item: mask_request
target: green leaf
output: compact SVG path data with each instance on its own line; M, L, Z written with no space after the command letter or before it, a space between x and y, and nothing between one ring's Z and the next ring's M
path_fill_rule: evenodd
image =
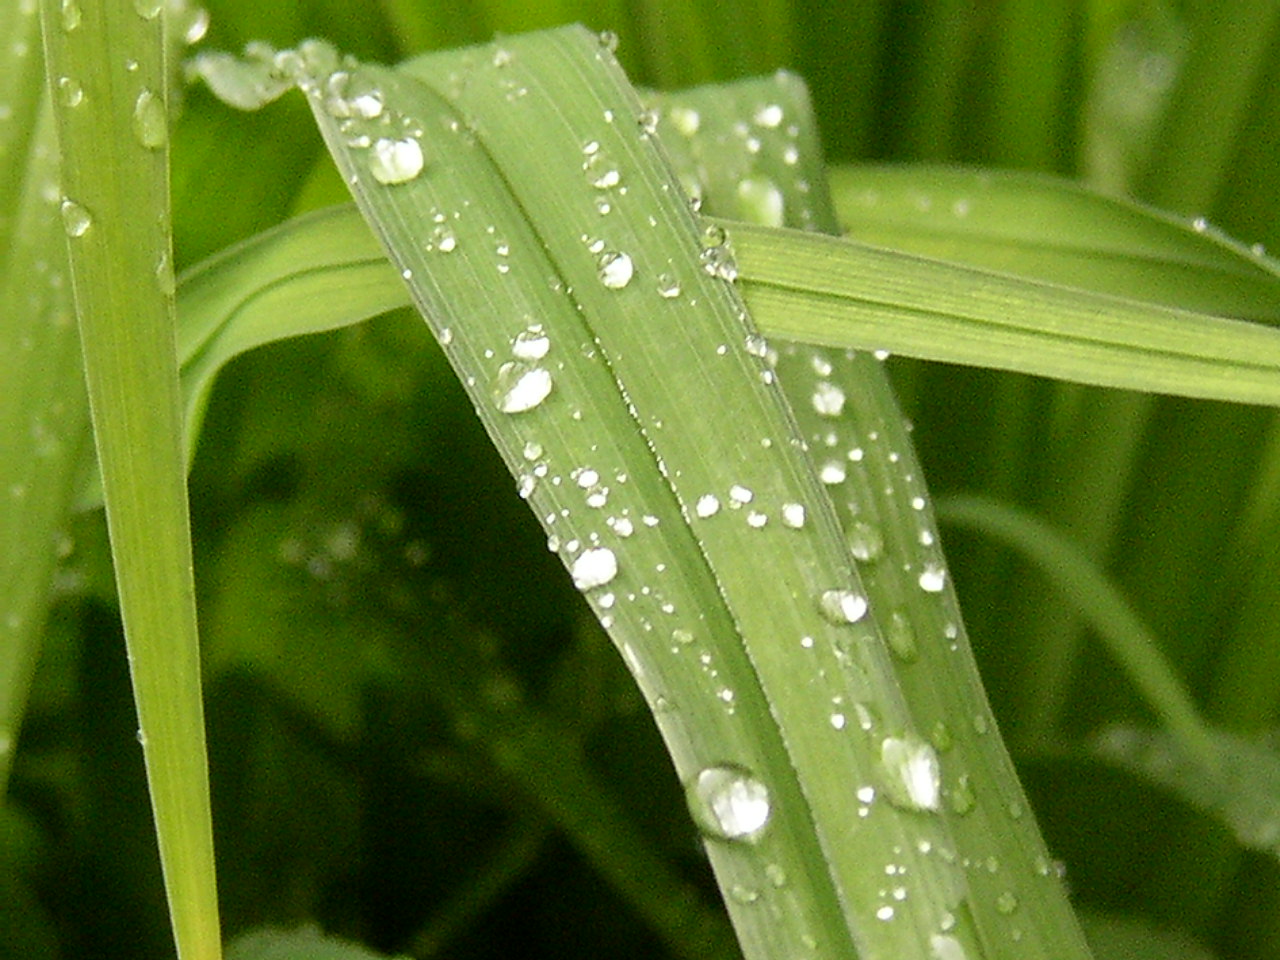
M90 403L142 744L177 952L182 960L216 960L221 955L202 704L173 313L173 281L168 222L166 73L163 5L46 1L41 5L50 89L61 91L55 102L63 195L60 207L68 248Z
M1022 173L925 166L898 167L838 166L830 171L832 193L842 225L852 240L926 257L1070 287L1187 310L1270 323L1280 322L1280 269L1274 261L1231 241L1201 221L1182 220L1138 204L1102 195L1070 181Z
M1266 404L1280 403L1280 330L1242 321L1173 309L951 265L829 237L776 231L754 226L725 224L732 234L747 303L765 330L793 339L818 344L879 349L921 358L1036 374L1096 385Z
M244 934L230 944L227 953L227 960L380 960L386 956L345 940L322 934L318 929L305 927L294 931L264 929Z

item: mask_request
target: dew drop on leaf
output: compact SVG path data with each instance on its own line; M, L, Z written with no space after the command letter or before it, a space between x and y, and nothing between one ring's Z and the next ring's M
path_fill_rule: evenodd
M550 372L540 367L521 362L507 362L500 367L493 385L493 394L499 410L506 413L521 413L537 407L552 391L552 380Z
M615 578L618 572L617 558L611 549L601 547L584 550L574 561L571 567L571 573L575 586L580 590L585 591L608 584Z
M375 180L384 185L393 185L407 182L413 179L422 171L424 164L424 155L420 144L415 137L398 138L380 138L371 145L369 157L369 168Z
M883 770L885 792L891 803L901 808L924 811L936 811L939 806L941 791L941 777L939 761L933 747L924 741L912 736L900 737L888 737L881 744L880 757Z
M843 389L828 381L820 381L815 387L811 400L813 408L819 415L829 417L838 417L842 413L846 398Z
M930 944L931 960L968 960L967 954L962 945L955 937L947 934L933 934L930 938Z
M886 626L886 639L892 653L904 662L911 663L918 659L919 653L914 629L907 615L901 611L893 611Z
M684 106L674 106L669 111L669 116L675 129L685 137L692 137L697 133L700 127L701 119L699 112L692 108Z
M854 591L845 589L824 590L819 599L819 607L824 617L830 622L836 624L847 624L857 622L867 614L868 606L866 598Z
M144 148L155 150L164 146L167 140L167 117L163 100L150 90L144 89L137 96L134 107L132 125L135 137Z
M742 216L748 221L771 227L781 227L784 222L784 209L785 203L783 193L772 179L764 177L749 177L739 182L737 190Z
M73 108L78 106L83 102L84 94L82 84L70 77L64 76L59 78L57 82L59 102L66 107Z
M695 504L695 513L700 518L707 518L715 515L720 510L720 503L717 497L711 494L707 494L700 497Z
M932 593L941 592L945 586L946 574L945 569L938 565L931 564L926 566L918 578L918 583L922 590Z
M793 529L799 529L803 528L806 518L806 511L804 506L799 503L784 503L781 508L782 523L786 526Z
M688 804L696 824L706 837L717 840L755 842L767 827L772 812L769 792L765 785L748 770L735 764L721 764L702 769L691 781L686 792Z
M541 324L536 324L528 327L516 336L512 349L512 354L516 359L528 361L540 360L546 356L550 349L550 340Z
M68 237L75 238L83 237L90 229L92 225L92 217L88 210L76 201L66 198L61 202L60 211L64 229Z
M634 274L634 265L630 255L621 252L611 251L601 254L598 263L598 276L605 287L611 289L622 289L629 284Z

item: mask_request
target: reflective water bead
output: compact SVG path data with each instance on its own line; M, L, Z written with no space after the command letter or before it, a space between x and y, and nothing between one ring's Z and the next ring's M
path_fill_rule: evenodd
M819 415L829 417L837 417L842 413L846 398L843 389L828 381L819 381L815 387L811 400L813 408Z
M392 185L404 183L413 179L422 171L424 164L424 155L420 144L416 138L409 137L404 139L381 138L375 141L371 147L369 159L369 168L375 180L384 185Z
M777 104L762 105L755 113L753 119L757 125L771 129L777 128L782 122L784 114L781 106Z
M139 94L135 102L132 125L135 136L140 144L145 148L155 150L164 146L167 140L167 117L163 100L150 90L144 89Z
M634 274L634 265L631 257L625 253L613 251L601 254L598 263L598 276L605 287L611 289L622 289L628 285Z
M571 567L571 573L575 586L580 590L584 591L605 585L613 580L618 572L618 564L614 552L607 548L590 548L582 552L574 561Z
M531 361L543 359L550 350L550 340L541 324L534 324L522 331L516 336L512 348L512 355L519 360Z
M784 503L781 508L782 523L786 526L793 529L800 529L804 526L806 518L806 511L804 505L797 503Z
M88 232L92 225L92 216L86 208L73 200L66 198L60 203L60 212L66 234L72 238L80 238Z
M707 837L720 840L754 842L767 827L771 814L771 804L768 788L748 770L735 764L721 764L702 769L687 786L686 797L695 822Z
M933 934L930 938L930 948L932 960L968 960L967 954L960 942L952 936L945 934Z
M660 296L667 299L672 299L679 296L681 292L681 286L677 278L671 273L664 272L657 277L657 289Z
M669 116L675 129L686 137L691 137L699 131L701 119L700 113L695 109L683 106L674 106L669 111Z
M882 741L880 754L885 776L885 789L891 803L904 808L925 811L938 810L941 793L941 777L939 761L932 746L916 737L907 736L902 738L890 737Z
M918 583L922 590L932 593L940 592L945 588L946 572L940 565L930 564L925 566L924 570L919 574Z
M867 599L855 591L844 589L823 591L819 599L819 607L825 618L836 624L845 624L857 622L867 614L868 606Z
M543 368L519 362L507 362L500 367L493 386L493 393L499 409L506 413L520 413L536 408L550 393L553 387L551 373Z

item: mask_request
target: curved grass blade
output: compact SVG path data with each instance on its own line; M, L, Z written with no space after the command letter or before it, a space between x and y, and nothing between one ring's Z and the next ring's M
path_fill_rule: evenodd
M836 166L829 173L833 199L841 223L851 240L963 265L1169 307L1274 324L1280 321L1280 269L1276 262L1221 235L1201 221L1187 221L1133 202L1104 196L1070 181L1024 173L921 166L904 167Z
M143 752L177 953L184 960L217 960L221 955L192 567L173 318L173 292L168 215L166 86L162 4L146 8L96 0L69 5L47 0L41 6L50 89L75 85L71 93L54 101L65 197L61 202L90 403Z

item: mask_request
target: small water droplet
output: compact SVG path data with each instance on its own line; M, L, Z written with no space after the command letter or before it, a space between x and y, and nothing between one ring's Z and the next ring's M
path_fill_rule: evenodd
M59 100L64 106L73 108L83 103L84 95L82 84L70 77L63 76L58 79L57 83Z
M608 190L618 187L621 183L622 178L619 170L605 152L593 151L583 163L583 168L589 184L599 190Z
M637 118L637 123L642 136L648 137L653 135L657 132L660 120L660 115L657 110L650 108L641 111Z
M886 638L891 651L900 659L905 662L910 663L918 659L919 653L914 629L907 615L901 611L895 610L890 617L886 629Z
M575 586L580 590L585 591L608 584L615 578L618 572L618 565L616 557L612 550L603 547L584 550L574 561L571 568L571 573Z
M623 252L609 251L601 254L598 263L598 275L602 284L608 289L622 289L629 284L634 274L634 265L630 256Z
M134 0L134 8L136 12L143 20L150 21L156 18L160 13L163 6L164 0Z
M854 591L845 589L824 590L819 599L819 607L825 618L835 624L845 624L857 622L867 614L868 606L866 598Z
M715 515L720 510L720 503L717 497L711 494L707 494L700 497L695 504L695 514L700 518L707 518Z
M369 168L375 180L383 185L393 185L407 182L417 177L424 167L424 155L419 141L412 137L398 139L388 138L380 138L373 143L369 156Z
M777 104L768 104L760 107L754 114L753 119L757 125L770 129L775 129L782 123L784 116L783 108Z
M940 765L934 749L924 741L909 735L901 738L887 737L881 744L880 756L885 776L885 791L891 803L902 808L923 811L936 811L939 806L941 787Z
M869 562L878 559L883 553L884 544L883 537L878 528L863 521L855 521L849 525L847 538L851 554L858 560L862 562Z
M61 22L63 30L68 33L75 31L81 24L83 17L82 10L77 0L62 0L61 9Z
M945 934L933 934L930 938L930 947L932 960L968 960L967 955L961 943L955 937Z
M946 572L944 568L936 564L930 564L925 566L918 578L918 583L922 590L932 593L940 592L945 588Z
M206 35L210 21L210 15L207 9L202 7L195 7L187 9L185 23L182 21L181 10L175 12L174 19L178 26L178 30L185 44L189 46L199 42Z
M771 805L768 788L748 770L735 764L722 764L704 768L694 777L686 791L689 807L695 822L707 837L720 840L754 842L767 827L771 814Z
M837 385L827 381L820 381L815 387L811 400L813 408L819 415L827 417L838 417L842 413L846 399L844 390Z
M543 359L550 350L550 340L541 324L536 324L528 327L516 336L512 349L512 354L517 360L532 361Z
M167 117L164 101L150 90L144 89L139 94L135 101L132 124L135 137L145 149L159 149L164 146L167 140Z
M681 292L681 284L674 274L668 272L664 272L657 277L657 289L660 296L667 299L672 299L680 296Z
M60 212L67 237L76 238L83 237L90 229L92 225L92 216L86 208L71 199L67 198L62 200L60 207Z
M806 511L804 506L799 503L784 503L781 508L782 523L786 526L793 529L800 529L804 527L806 516Z
M975 806L976 800L968 774L957 777L955 785L948 793L948 797L951 808L956 814L963 816L971 812Z
M766 876L772 885L776 888L780 888L785 887L788 881L788 877L783 867L776 863L771 863L766 866L765 871Z
M543 368L522 362L506 362L500 367L493 386L493 393L499 410L508 413L521 413L537 407L551 393L553 384L550 372Z
M819 478L826 485L836 485L844 482L847 475L847 468L843 463L837 460L828 460L819 467Z
M754 492L748 488L741 485L733 485L730 489L729 494L731 505L735 508L740 507L751 502L754 498Z
M995 905L997 911L1005 916L1013 914L1019 906L1019 902L1015 894L1010 891L1005 891L996 898Z
M597 34L597 38L600 48L609 53L615 53L618 47L619 41L618 35L612 31L605 30Z
M684 136L691 137L697 133L700 127L701 116L697 110L683 106L674 106L669 111L669 116L675 129Z

